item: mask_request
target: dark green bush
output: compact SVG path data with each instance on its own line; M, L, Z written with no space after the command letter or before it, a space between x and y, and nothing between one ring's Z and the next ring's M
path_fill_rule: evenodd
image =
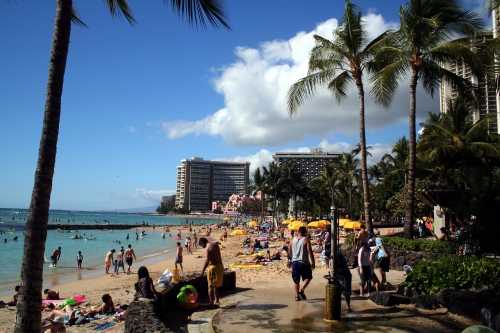
M396 250L409 251L426 252L440 254L456 254L456 246L455 242L448 242L438 241L431 239L407 239L395 237L382 237L384 243L388 246L389 250Z
M407 277L405 284L418 293L424 292L428 294L433 294L444 288L465 289L473 287L477 288L488 287L494 288L496 291L500 291L500 261L484 257L466 256L448 255L425 260L417 263Z

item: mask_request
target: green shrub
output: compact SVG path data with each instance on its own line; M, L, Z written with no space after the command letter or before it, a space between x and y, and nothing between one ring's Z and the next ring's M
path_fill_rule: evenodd
M355 236L354 234L347 236L344 242L344 244L351 245L355 245Z
M412 288L415 292L419 293L424 292L428 294L433 294L444 288L465 289L473 287L477 288L488 287L494 288L496 291L500 291L500 261L484 257L466 256L449 255L425 260L417 263L409 274L404 284Z
M409 251L426 252L440 254L452 254L456 253L456 244L453 242L448 242L438 241L430 239L408 239L393 237L382 237L384 243L388 246L389 250L396 250Z

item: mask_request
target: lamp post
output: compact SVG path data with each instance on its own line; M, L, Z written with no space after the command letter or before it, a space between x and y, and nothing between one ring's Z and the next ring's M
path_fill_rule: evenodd
M328 260L332 259L329 275L325 276L329 283L326 285L325 306L325 321L337 321L341 319L341 294L342 290L339 284L338 258L339 242L338 210L336 206L331 206L331 230L330 234L331 240L331 250L328 256Z

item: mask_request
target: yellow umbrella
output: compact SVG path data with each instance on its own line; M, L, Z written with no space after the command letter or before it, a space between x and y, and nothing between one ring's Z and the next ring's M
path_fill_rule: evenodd
M283 224L287 225L285 224L289 224L292 222L289 220L285 220L281 223Z
M246 230L238 229L231 232L231 234L232 236L237 235L248 235L248 232Z
M345 223L349 222L353 222L349 219L339 219L339 226L345 226Z
M257 221L252 221L248 223L248 226L255 226L259 224Z
M224 217L226 218L223 218L223 220L228 221L232 219L228 217Z
M293 221L297 220L293 217L292 217L288 220Z
M306 227L306 229L308 225L306 223L299 221L301 222L292 223L288 225L288 229L290 230L299 231L297 230L301 227Z
M331 223L329 220L322 220L318 221L321 222L328 226L332 224Z
M308 224L308 227L317 228L326 228L327 225L322 221L313 221Z
M361 225L362 224L358 222L354 222L350 221L351 222L347 222L344 224L344 228L349 229L360 229Z

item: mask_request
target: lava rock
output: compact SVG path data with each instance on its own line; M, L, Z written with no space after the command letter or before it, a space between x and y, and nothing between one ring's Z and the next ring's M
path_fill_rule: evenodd
M489 327L497 332L500 332L500 298L496 298L496 299L489 303L484 306L481 310L481 314L482 324Z
M426 310L431 310L436 309L440 307L439 303L433 295L428 295L425 294L421 295L414 295L410 298L411 304L415 304L417 308L423 309Z
M492 299L484 293L474 292L466 290L457 293L450 301L448 307L449 312L468 318L479 321L481 318L481 309Z
M436 299L440 304L442 306L448 308L450 302L460 291L450 288L444 288L434 295Z
M402 284L400 284L397 289L397 294L404 296L410 297L414 295L414 294L411 288L406 286Z

